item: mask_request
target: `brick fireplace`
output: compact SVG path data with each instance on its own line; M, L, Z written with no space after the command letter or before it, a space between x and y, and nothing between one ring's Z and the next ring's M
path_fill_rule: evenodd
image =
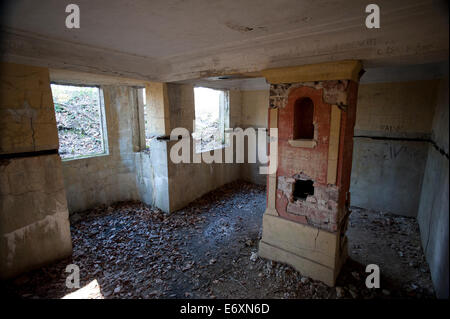
M278 128L278 167L276 173L268 176L267 199L267 208L263 220L263 235L259 248L259 253L262 257L290 264L304 275L320 280L332 286L347 255L347 243L345 235L349 213L350 193L349 194L353 141L353 131L355 120L358 83L361 66L358 61L343 61L290 68L265 70L263 73L270 84L269 124L271 128Z

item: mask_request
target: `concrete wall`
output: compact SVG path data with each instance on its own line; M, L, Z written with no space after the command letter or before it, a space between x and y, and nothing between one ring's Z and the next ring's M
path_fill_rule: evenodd
M418 220L420 228L423 248L430 267L432 278L437 296L441 298L449 298L449 161L448 157L449 151L449 101L448 88L449 82L448 77L440 82L438 94L438 101L432 128L432 140L436 145L428 145L428 153L419 207Z
M152 140L149 152L143 152L135 153L136 159L136 176L139 195L139 199L148 205L155 206L166 212L170 211L169 199L168 168L168 158L167 143L163 141Z
M134 152L138 147L138 133L134 128L139 127L137 117L137 105L136 90L128 86L103 85L102 87L104 98L109 154L87 158L63 161L63 173L69 211L74 212L84 210L100 204L108 205L112 202L126 200L140 200L138 184L136 177L136 156Z
M244 129L251 127L256 128L267 128L268 122L269 92L268 88L267 90L259 90L241 91L242 104L241 121L240 126ZM264 164L258 163L245 163L241 164L241 178L247 181L263 185L266 183L266 175L259 174L259 167Z
M428 149L428 142L423 142L430 138L432 123L436 101L437 80L424 81L362 84L359 88L356 125L355 130L352 174L351 185L351 205L383 211L388 211L398 214L415 217L417 213Z
M48 69L29 66L1 63L0 68L0 279L11 277L53 261L70 255L72 251L68 214L62 175L61 160L57 152L58 138Z

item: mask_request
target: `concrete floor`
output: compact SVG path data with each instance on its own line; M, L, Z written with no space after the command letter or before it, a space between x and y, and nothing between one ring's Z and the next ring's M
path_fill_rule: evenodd
M31 272L7 283L2 288L2 295L7 297L30 298L60 298L76 290L66 288L66 266L73 263L80 267L81 287L88 285L81 297L98 298L425 298L435 298L429 271L420 244L420 237L416 219L378 212L353 207L347 234L349 239L349 258L338 279L336 288L332 288L303 276L288 266L258 258L256 254L261 232L262 215L265 209L265 188L242 182L235 182L227 185L200 198L184 209L168 215L137 202L124 202L108 207L101 207L71 216L71 229L74 252L72 257ZM381 268L381 289L369 289L365 287L365 264L376 263Z

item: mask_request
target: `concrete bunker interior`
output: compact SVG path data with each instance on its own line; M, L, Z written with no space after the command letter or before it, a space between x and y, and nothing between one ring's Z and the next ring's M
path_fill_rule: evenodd
M448 21L440 16L439 8L425 1L415 1L412 5L385 3L391 10L384 32L356 31L354 25L337 37L334 31L325 36L306 33L303 40L325 45L316 52L292 44L290 30L302 30L307 20L294 20L295 13L284 12L289 22L281 29L275 24L266 30L253 27L251 31L228 22L230 50L207 49L161 58L177 48L174 38L158 58L130 53L93 47L82 28L77 42L61 40L46 27L38 28L39 18L22 25L17 17L31 2L11 6L11 16L2 29L6 47L1 61L0 128L0 268L3 296L28 298L448 298ZM263 144L252 143L250 133L243 140L243 160L238 160L240 143L228 134L234 128L263 132ZM205 87L217 100L209 118L202 119L196 89ZM367 264L377 264L381 270L381 289L370 289L365 286ZM81 268L81 289L66 287L66 267L72 263ZM276 150L277 171L261 175L259 153L269 155ZM398 19L394 11L400 9L419 19L421 32L416 32L418 19ZM70 88L93 88L83 98L69 96ZM256 10L256 21L276 8L268 4ZM251 42L251 53L238 40L252 41L252 37L268 38L266 43ZM142 4L150 15L170 14L164 9ZM130 6L124 14L136 14L138 7ZM328 18L338 23L343 17L336 18L327 9ZM234 150L232 161L227 161L226 150ZM127 47L126 33L119 32L119 37ZM329 47L324 44L331 40L343 44ZM219 8L205 4L214 16ZM188 141L186 149L177 148L180 141ZM292 4L303 12L305 3ZM320 17L311 4L311 16ZM201 47L202 40L187 37ZM275 36L282 45L272 47ZM106 59L95 59L98 50ZM341 4L352 13L351 4ZM40 35L28 34L34 27ZM272 143L276 129L276 149ZM354 16L364 17L364 10Z

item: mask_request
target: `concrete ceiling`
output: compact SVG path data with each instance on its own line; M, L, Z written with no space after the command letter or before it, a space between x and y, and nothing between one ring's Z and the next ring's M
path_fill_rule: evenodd
M367 29L364 24L366 16L365 6L371 2L359 0L326 1L310 0L239 0L212 1L208 0L135 0L131 1L91 0L77 0L81 14L81 29L66 29L65 24L65 7L69 2L57 0L15 0L3 7L2 32L2 50L4 60L72 70L158 81L174 81L225 74L257 72L265 68L298 65L344 59L361 59L366 67L379 67L437 62L448 58L448 8L446 1L400 0L381 0L376 2L381 10L381 29Z

